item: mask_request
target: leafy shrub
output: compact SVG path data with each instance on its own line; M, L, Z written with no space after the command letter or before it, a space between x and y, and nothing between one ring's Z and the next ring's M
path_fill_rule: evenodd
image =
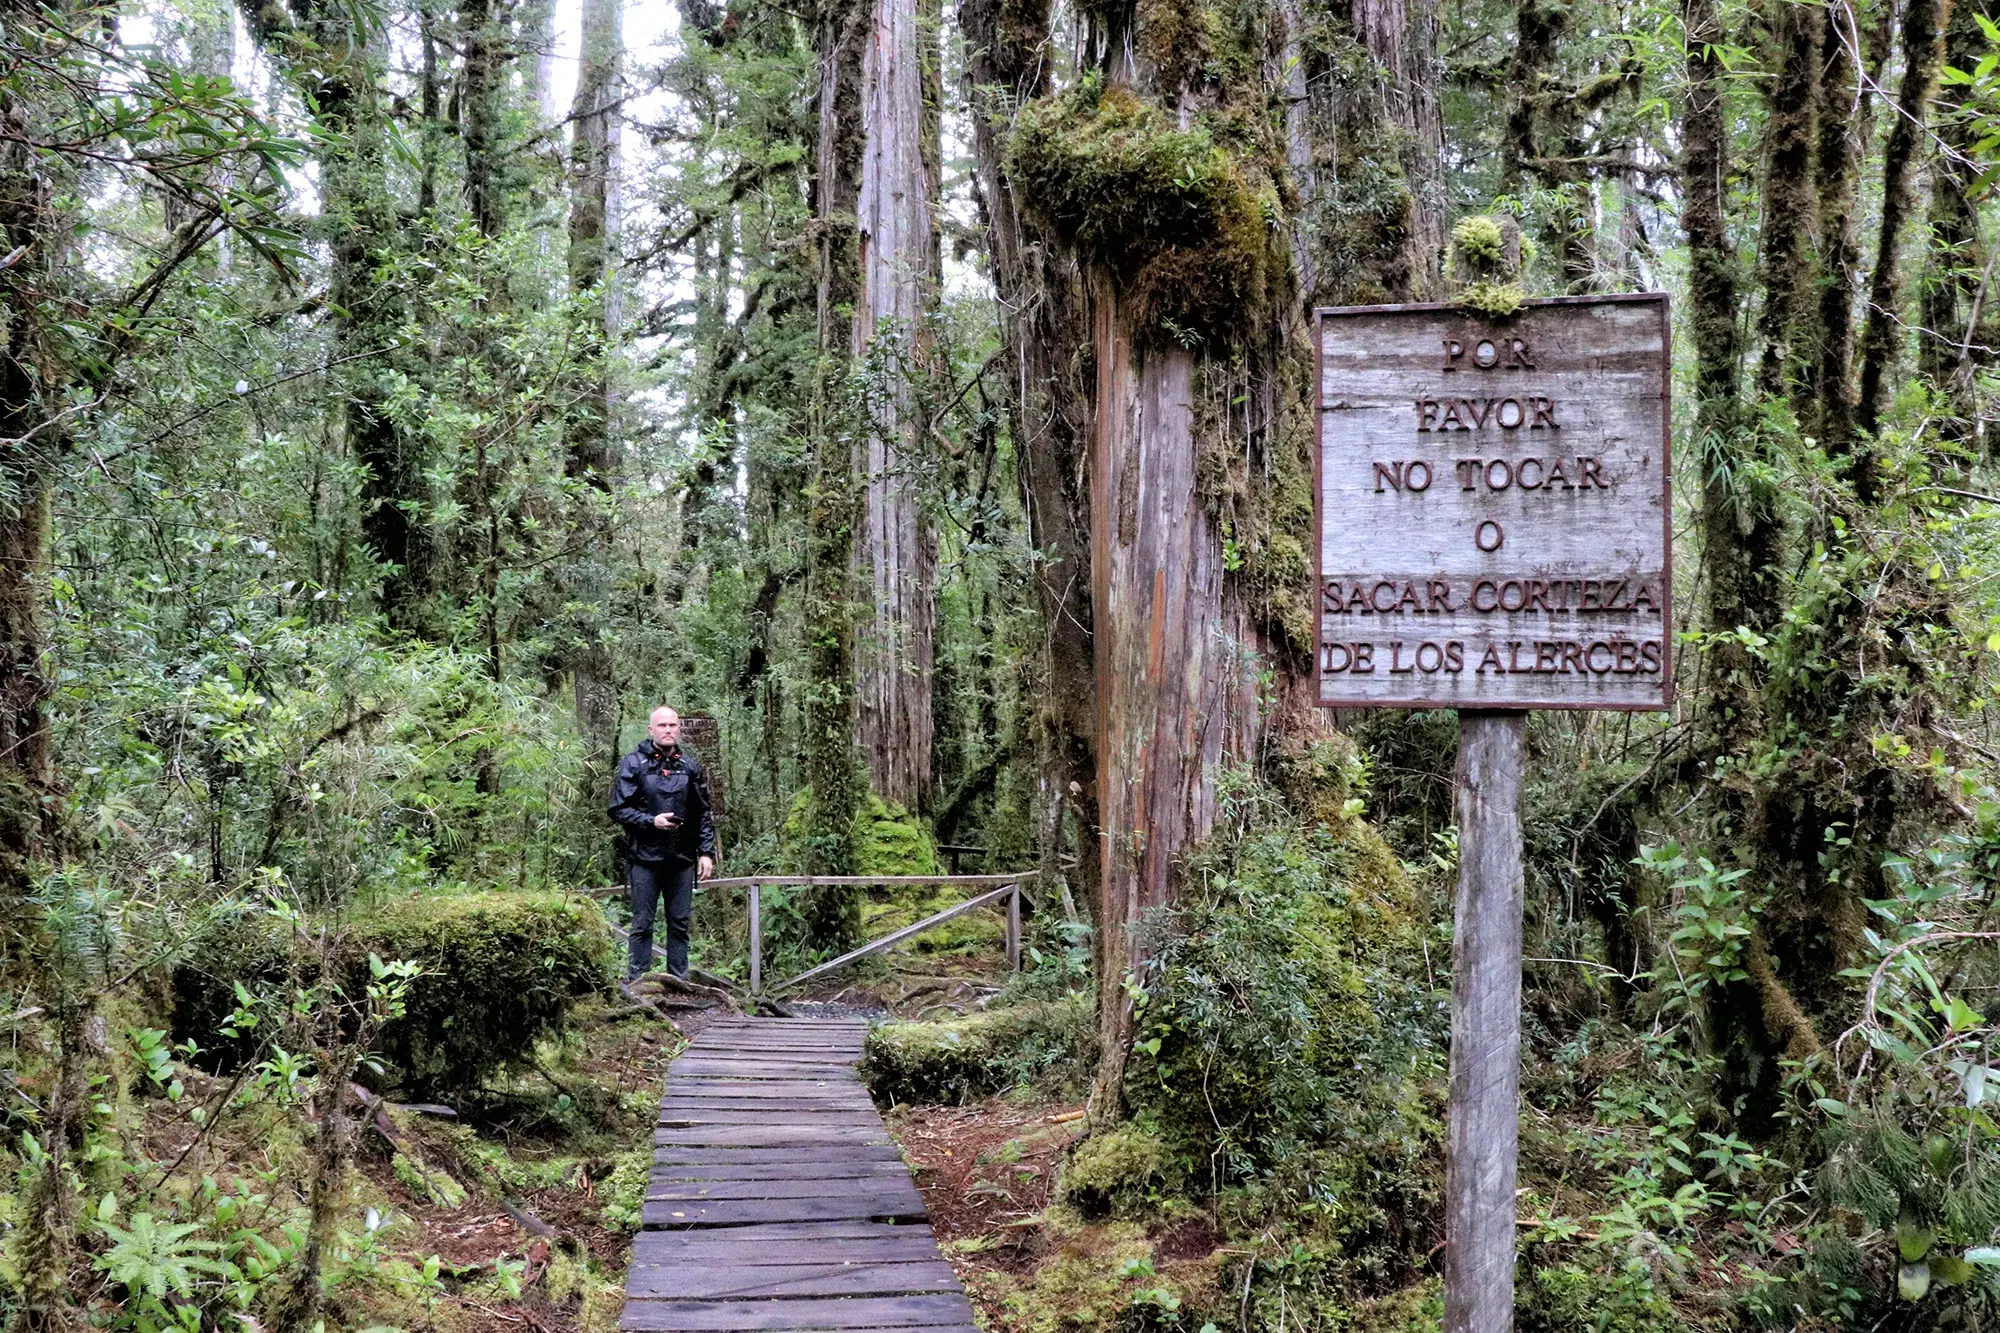
M860 1072L875 1095L898 1102L961 1103L1025 1083L1058 1084L1073 1089L1085 1080L1096 1050L1093 1017L1087 996L1073 994L1060 1000L1001 1008L951 1021L883 1024L871 1030Z
M467 892L434 894L388 904L351 921L335 950L344 989L357 994L365 985L369 955L416 962L424 971L408 988L405 1015L386 1027L379 1052L411 1093L449 1095L475 1088L503 1065L526 1058L538 1041L561 1032L573 1002L603 987L612 943L599 910L591 902L550 893ZM239 1004L238 981L250 992L269 991L288 977L295 942L280 922L250 917L196 946L174 975L175 1035L210 1044ZM240 1040L219 1050L224 1060L242 1056L244 1044ZM301 961L310 980L318 961Z

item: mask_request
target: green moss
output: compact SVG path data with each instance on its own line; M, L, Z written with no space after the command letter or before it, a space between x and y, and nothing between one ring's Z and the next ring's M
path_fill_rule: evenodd
M464 1206L467 1197L464 1187L448 1174L440 1170L421 1166L406 1154L399 1151L392 1156L391 1168L395 1178L420 1199L428 1199L438 1207L455 1210Z
M1452 229L1452 240L1460 254L1486 268L1499 264L1504 256L1504 237L1499 224L1489 217L1477 215L1464 218Z
M377 1049L407 1092L450 1097L477 1087L498 1069L527 1059L537 1042L562 1032L574 1002L606 986L613 944L600 909L591 901L555 893L475 892L435 893L397 901L358 915L340 928L332 958L344 993L358 996L366 990L369 956L418 962L424 970L408 989L405 1015L385 1028ZM196 946L174 973L174 1033L231 1054L216 1035L238 1003L234 983L276 994L287 976L295 943L280 922L261 916L245 919ZM303 958L310 982L321 961Z
M1506 318L1519 312L1527 298L1521 280L1528 244L1512 217L1475 215L1461 219L1452 229L1448 274L1460 287L1457 304L1489 319Z
M1490 318L1503 318L1518 313L1526 301L1525 289L1518 283L1499 283L1482 280L1468 285L1459 296L1458 305Z
M1283 211L1274 156L1256 124L1211 114L1183 128L1166 109L1091 75L1072 89L1021 108L1008 147L1007 168L1025 199L1052 229L1089 261L1107 267L1120 279L1136 330L1146 339L1231 343L1269 310L1272 286L1284 269L1284 239L1276 223Z
M960 1103L1029 1082L1075 1090L1086 1081L1095 1050L1094 1016L1088 997L1074 994L1054 1002L1006 1007L946 1022L882 1024L871 1030L860 1072L876 1097L907 1103Z
M1167 1177L1168 1153L1158 1135L1129 1123L1094 1135L1078 1146L1066 1165L1060 1184L1061 1197L1087 1217L1143 1215Z
M864 875L934 875L940 873L934 839L924 822L896 803L886 802L871 792L865 798L854 822L854 873Z

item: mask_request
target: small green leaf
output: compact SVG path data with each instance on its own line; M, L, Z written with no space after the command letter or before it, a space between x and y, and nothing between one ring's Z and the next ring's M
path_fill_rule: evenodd
M1903 1299L1911 1302L1920 1301L1928 1292L1932 1281L1928 1264L1914 1263L1902 1266L1898 1276L1898 1292Z
M1897 1222L1896 1237L1899 1253L1906 1263L1916 1263L1928 1254L1935 1240L1935 1232L1931 1229L1906 1221Z

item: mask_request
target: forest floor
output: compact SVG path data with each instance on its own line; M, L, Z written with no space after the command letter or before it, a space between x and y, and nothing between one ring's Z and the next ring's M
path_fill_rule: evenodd
M667 1023L608 993L578 1006L565 1039L542 1045L529 1065L452 1108L385 1104L366 1088L366 1072L349 1092L358 1128L340 1241L327 1274L334 1323L353 1328L393 1326L419 1333L610 1333L617 1325L631 1243L651 1162L653 1129L669 1062L724 1008L669 1008ZM976 1292L981 1269L1012 1262L1011 1231L1046 1205L1055 1164L1077 1126L1060 1118L1063 1109L996 1104L906 1112L890 1117L957 1263ZM233 1080L177 1064L182 1097L136 1096L141 1150L175 1194L211 1190L243 1197L236 1224L266 1229L298 1208L304 1181L297 1112L266 1096L241 1098ZM803 1010L917 1018L965 1012L999 991L1002 981L999 921L963 921L788 998ZM879 936L928 905L872 904L866 932ZM197 1106L231 1107L204 1130Z

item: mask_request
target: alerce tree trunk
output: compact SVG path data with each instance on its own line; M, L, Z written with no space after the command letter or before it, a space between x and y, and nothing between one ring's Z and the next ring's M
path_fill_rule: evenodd
M1226 595L1221 534L1197 492L1194 396L1197 358L1185 348L1141 347L1116 283L1100 274L1095 281L1092 339L1097 359L1097 409L1091 451L1091 533L1098 752L1101 888L1097 911L1101 1061L1092 1119L1101 1122L1122 1114L1124 1067L1133 1037L1133 1001L1125 979L1141 970L1147 958L1136 929L1145 916L1175 900L1180 853L1209 834L1214 820L1216 772L1226 753L1245 757L1256 719L1255 671L1246 669L1249 638L1239 600Z
M619 313L615 285L622 48L622 0L586 0L583 11L582 57L573 105L572 188L567 263L573 293L595 299L589 317L592 327L579 358L579 380L566 424L565 473L577 485L576 516L579 551L574 572L575 598L584 608L570 657L576 720L587 747L593 788L607 778L616 758L617 690L602 629L611 596L609 500L616 460L612 430L612 349L618 334Z
M938 172L925 150L929 120L925 55L918 0L872 0L869 37L862 56L861 107L864 136L857 213L861 288L852 326L852 350L868 376L870 431L857 444L856 468L863 482L861 540L855 544L864 608L855 639L856 734L874 792L914 810L926 804L932 788L932 691L935 541L924 513L917 476L921 445L912 376L926 359L925 319L937 289L938 241L931 213Z

